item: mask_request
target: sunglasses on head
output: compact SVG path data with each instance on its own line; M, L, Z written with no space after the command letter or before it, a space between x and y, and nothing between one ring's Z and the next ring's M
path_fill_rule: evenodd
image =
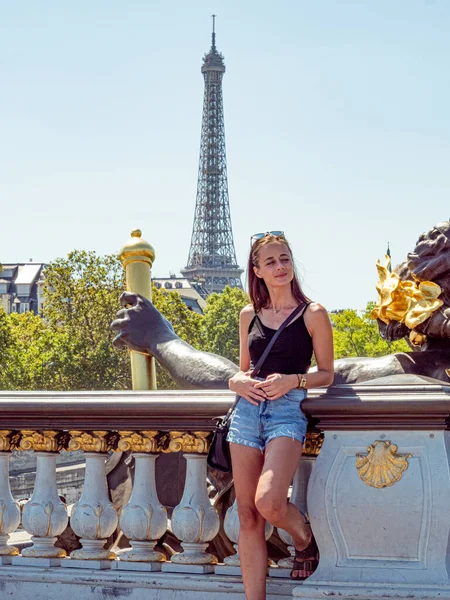
M284 236L284 232L282 231L267 231L269 232L264 232L256 233L251 236L251 244L253 245L254 242L258 240L263 238L268 235L279 236L285 237Z

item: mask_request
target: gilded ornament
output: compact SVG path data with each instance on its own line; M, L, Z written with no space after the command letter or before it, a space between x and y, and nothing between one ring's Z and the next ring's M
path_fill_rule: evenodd
M63 449L64 443L64 436L61 432L53 430L38 431L30 430L21 430L21 438L18 449L21 450L33 450L37 452L57 452Z
M427 335L423 334L416 332L418 331L412 330L409 335L410 342L411 342L413 346L422 346L427 340Z
M159 431L142 431L138 432L130 431L120 431L120 439L118 443L118 450L125 451L152 453L158 453L160 450L157 438Z
M108 438L108 431L89 431L91 432L76 430L71 430L69 433L71 437L68 446L68 451L76 451L81 450L87 452L106 452L112 449L110 441Z
M166 453L171 452L180 452L189 453L206 454L209 448L208 439L207 439L211 432L195 432L189 433L187 432L171 431L165 441L162 451Z
M413 455L409 454L402 455L397 454L398 446L389 441L377 440L371 445L367 447L368 456L356 454L356 466L359 476L363 482L372 487L379 488L383 488L391 486L402 478L403 473L408 467L408 459Z
M379 319L388 325L391 320L405 324L411 331L410 339L414 345L421 345L426 341L426 337L414 331L416 327L424 322L437 310L443 305L443 300L439 298L442 291L439 285L430 281L401 281L398 274L389 270L390 262L390 257L386 254L386 262L382 265L378 260L376 264L379 276L379 281L376 286L379 296L378 301L371 314L371 319Z
M0 430L0 452L9 452L17 448L19 443L20 437L20 433L16 431L12 430Z
M131 233L131 239L120 249L119 257L125 268L133 261L148 263L149 267L152 267L155 257L155 251L151 245L141 237L142 233L140 229L134 229Z
M302 454L305 456L318 456L324 440L324 434L320 432L318 433L311 432L307 432L303 450Z

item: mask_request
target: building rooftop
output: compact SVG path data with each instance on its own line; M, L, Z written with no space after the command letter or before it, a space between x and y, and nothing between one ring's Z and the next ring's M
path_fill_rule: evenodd
M35 263L30 264L20 265L18 274L15 280L15 284L32 284L36 279L43 264Z
M188 307L194 310L196 309L195 304L199 307L196 311L202 313L206 306L206 302L195 288L191 284L187 278L181 277L176 277L162 278L156 277L152 279L153 284L159 289L178 292Z

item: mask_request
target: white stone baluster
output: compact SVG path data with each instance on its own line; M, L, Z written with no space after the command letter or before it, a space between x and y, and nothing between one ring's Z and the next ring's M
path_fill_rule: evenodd
M316 458L315 456L302 456L298 467L294 476L290 501L305 515L307 515L307 488L312 469ZM285 573L274 569L271 575L288 576L293 567L293 563L295 554L295 549L291 535L283 529L278 529L279 536L288 546L288 550L291 555L278 561L278 567L289 570Z
M0 557L19 555L19 550L15 546L6 544L9 538L9 534L16 530L20 523L20 509L18 503L15 502L11 492L9 480L9 461L11 454L10 452L0 452Z
M200 454L186 453L185 457L187 462L186 477L184 492L180 504L174 509L171 521L171 529L181 542L184 551L173 556L170 563L163 564L162 570L182 570L173 567L177 565L203 566L201 568L191 568L191 572L211 572L215 569L211 566L217 563L217 557L206 552L207 545L218 533L220 525L219 515L216 510L211 504L207 491L206 473L207 475L206 454ZM197 446L199 452L205 452L207 447L205 439L209 432L194 432L197 437ZM183 447L196 448L193 443L186 443ZM183 571L190 571L186 566Z
M58 536L65 530L68 522L67 508L59 498L56 482L56 453L44 452L37 452L36 478L32 497L23 507L22 523L25 530L32 535L33 546L22 549L22 556L36 558L58 558L65 557L66 553L63 549L54 546Z
M187 463L185 487L181 502L174 510L171 521L173 533L180 539L184 551L172 557L172 562L184 564L213 564L217 563L217 558L211 554L206 553L207 544L219 533L220 521L217 511L211 504L207 491L206 477L207 471L206 456L198 454L185 454Z
M158 454L134 453L135 465L135 471L133 491L128 504L123 508L120 520L120 527L129 540L133 549L120 554L120 561L145 562L155 562L159 563L165 561L165 555L154 550L155 543L167 530L168 521L166 508L160 504L156 490L155 465Z
M111 560L115 558L115 554L109 550L103 548L108 537L116 530L118 522L117 514L113 504L109 501L105 468L105 460L106 454L99 452L89 452L85 453L86 461L86 468L85 479L82 496L75 505L71 517L71 526L73 530L81 539L82 548L71 552L71 559L92 560ZM75 562L67 566L81 566Z
M237 501L235 500L232 506L227 510L224 521L224 529L227 536L233 544L236 554L224 558L224 566L216 567L216 574L240 574L240 561L238 543L240 529L240 525L237 505ZM273 526L266 521L265 528L265 537L266 541L270 538L273 532Z

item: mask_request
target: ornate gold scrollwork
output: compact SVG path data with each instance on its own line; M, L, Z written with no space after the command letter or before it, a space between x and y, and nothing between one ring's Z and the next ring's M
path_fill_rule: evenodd
M9 452L17 448L20 440L20 433L16 431L12 430L0 430L0 452Z
M371 314L371 319L379 319L388 325L392 320L405 324L410 330L410 340L413 345L420 346L426 342L426 335L417 332L414 328L424 322L443 305L443 300L439 297L443 291L439 285L431 281L406 280L402 281L397 273L390 271L390 257L386 254L386 262L382 265L378 260L376 264L379 276L379 281L376 286L379 295L378 302Z
M71 430L69 433L71 437L68 446L68 451L76 451L81 450L87 452L106 452L113 449L113 444L110 436L110 432L106 431L91 431Z
M151 431L147 430L138 432L132 431L119 431L120 439L118 443L118 450L127 452L126 451L150 453L157 453L161 450L159 444L157 437L160 433L157 431Z
M303 450L302 454L305 456L318 456L324 440L324 435L322 432L316 433L318 432L307 432Z
M28 430L21 430L21 439L18 448L20 450L33 450L37 452L57 452L63 449L64 443L64 436L61 431L49 430L40 431Z
M403 473L408 467L408 459L413 455L409 454L402 455L397 454L398 446L388 441L376 440L373 444L367 447L368 455L366 456L359 454L356 455L356 466L359 476L363 482L372 487L378 488L382 488L391 486L402 478Z
M210 434L211 433L206 431L187 433L189 432L170 431L161 450L166 453L171 452L179 452L190 453L205 454L208 452L209 444L207 439Z

